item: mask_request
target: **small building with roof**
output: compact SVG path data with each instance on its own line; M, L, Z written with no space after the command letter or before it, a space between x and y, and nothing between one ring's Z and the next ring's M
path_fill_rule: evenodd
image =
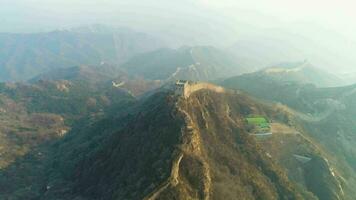
M184 91L186 86L188 86L189 82L190 81L184 80L177 80L175 84L175 95L184 95Z

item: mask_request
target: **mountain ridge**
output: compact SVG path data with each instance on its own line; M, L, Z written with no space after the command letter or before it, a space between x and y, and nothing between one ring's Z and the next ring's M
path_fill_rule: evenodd
M77 179L71 198L81 194L88 198L100 196L105 199L119 198L144 199L185 199L189 198L198 199L220 199L223 195L224 199L235 199L236 195L248 199L262 198L267 199L316 199L312 193L304 192L291 181L284 170L280 165L271 160L253 137L247 133L244 117L254 113L262 114L268 110L245 95L232 92L218 92L204 87L193 92L186 98L177 98L169 92L159 92L145 100L135 109L135 114L126 119L127 124L112 133L105 133L106 139L98 143L103 145L90 152L89 157L85 156L83 160L76 164L75 171L81 175L73 177L67 176L68 182L73 178ZM130 169L137 169L136 173L143 173L140 166L145 159L135 159L145 155L142 152L150 152L150 159L154 160L153 165L162 166L157 168L146 168L147 172L140 176L135 173L129 173ZM158 174L165 174L153 182L146 182L147 178L151 180L150 174L157 174L157 170L164 170ZM126 186L121 184L130 180L130 184L139 180L140 184L135 186ZM49 191L48 197L55 194L62 186L56 189L53 185L53 192ZM66 155L58 160L72 160L73 153L70 158ZM323 185L316 188L325 187L326 191L332 191L332 187ZM161 154L158 152L167 152L166 148L171 149L169 154ZM71 147L63 143L59 149ZM326 170L324 175L331 178L330 172ZM131 145L137 142L144 142L139 145ZM130 154L125 153L128 149L132 149ZM122 180L117 183L111 182L114 180ZM169 142L165 146L160 142ZM141 146L134 150L132 146ZM85 130L79 135L86 135ZM92 166L87 170L86 165ZM135 162L129 160L133 158Z
M111 64L120 64L136 54L150 51L164 46L163 42L158 39L148 35L127 29L113 28L102 26L94 26L93 28L99 31L93 31L89 28L81 28L69 30L59 30L50 32L26 34L22 34L0 33L0 50L2 53L0 56L0 81L22 81L32 78L40 73L46 72L52 69L70 67L78 65L98 65L103 62Z
M134 76L141 76L147 79L160 80L174 80L179 79L207 81L222 78L236 74L240 74L248 70L230 55L223 51L211 46L192 46L194 47L184 46L178 49L160 49L156 51L138 55L120 66L128 71L128 73Z

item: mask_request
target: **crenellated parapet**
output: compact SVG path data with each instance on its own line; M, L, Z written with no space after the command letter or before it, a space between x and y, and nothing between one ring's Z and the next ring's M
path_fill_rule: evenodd
M175 86L175 94L178 95L182 96L185 98L187 98L193 93L200 90L205 89L211 90L218 93L223 93L227 91L222 87L209 83L203 82L199 82L183 80L177 80Z

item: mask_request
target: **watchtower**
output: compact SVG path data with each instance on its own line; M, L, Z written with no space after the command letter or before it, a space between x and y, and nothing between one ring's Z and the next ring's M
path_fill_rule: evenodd
M175 84L175 94L178 95L184 95L184 93L185 87L190 83L186 80L177 80Z

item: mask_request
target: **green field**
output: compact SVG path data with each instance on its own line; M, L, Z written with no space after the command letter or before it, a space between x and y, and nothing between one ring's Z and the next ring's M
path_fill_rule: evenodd
M248 123L248 124L259 125L264 124L268 124L268 121L263 117L250 117L246 118L246 119Z
M267 119L263 117L249 117L247 118L246 119L248 124L251 125L255 126L262 130L268 130L270 128L269 123Z

